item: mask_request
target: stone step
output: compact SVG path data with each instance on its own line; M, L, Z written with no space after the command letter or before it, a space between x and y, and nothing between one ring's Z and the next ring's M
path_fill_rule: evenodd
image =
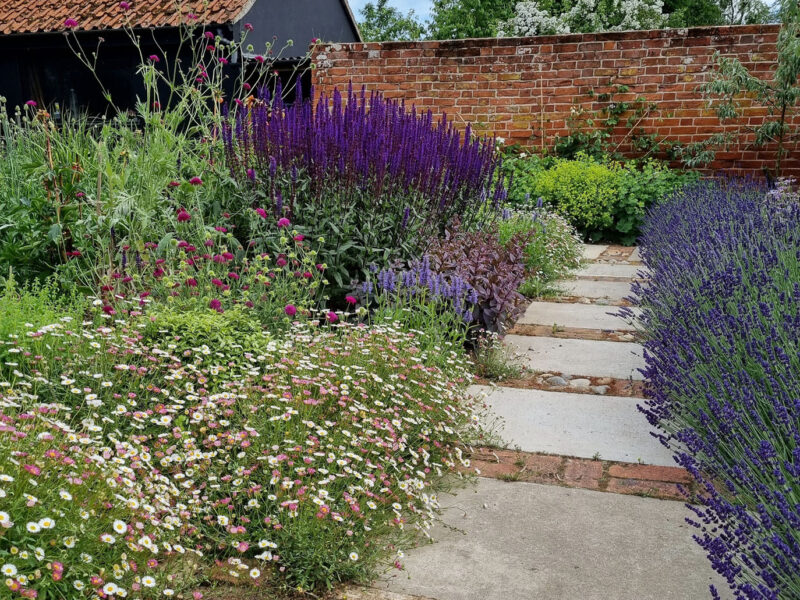
M404 563L406 571L394 571L375 584L377 588L444 600L682 600L708 597L709 583L725 590L725 584L714 574L701 548L690 537L696 531L683 520L694 515L680 502L529 483L509 483L479 477L477 487L460 490L457 496L442 495L445 526L436 525L431 533L438 542L408 551Z
M558 280L554 285L559 291L561 295L595 299L605 299L611 302L618 302L631 295L630 283L621 281L611 281L584 279L576 279L572 280Z
M639 248L640 247L636 247L632 253L628 258L629 262L641 262L642 260L641 254Z
M607 278L613 280L629 280L641 278L642 266L607 263L591 263L574 272L577 278L587 278L591 279L600 278Z
M507 447L534 453L547 453L570 456L663 466L676 466L671 453L649 433L653 430L644 416L637 409L640 399L612 396L601 396L532 389L480 386L472 386L469 391L477 397L484 397L493 415L502 418L501 426L497 432Z
M641 345L630 342L604 341L511 335L505 335L504 342L512 354L519 354L518 361L530 369L539 372L562 373L594 377L610 377L618 379L626 379L643 380L642 374L637 370L645 367Z
M535 301L530 304L522 317L518 320L518 324L542 325L575 328L595 329L609 331L632 331L636 328L624 319L612 314L618 310L611 307L587 304L540 302ZM629 309L638 314L638 309Z
M598 258L608 247L608 245L584 244L583 247L583 258L586 260L594 260Z

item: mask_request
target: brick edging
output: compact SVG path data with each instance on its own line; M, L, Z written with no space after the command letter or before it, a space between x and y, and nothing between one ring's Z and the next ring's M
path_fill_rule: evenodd
M479 471L479 476L509 481L520 481L569 487L671 500L687 501L689 497L682 489L690 495L696 490L696 485L688 471L679 467L658 466L597 459L590 459L483 447L473 449L470 470Z

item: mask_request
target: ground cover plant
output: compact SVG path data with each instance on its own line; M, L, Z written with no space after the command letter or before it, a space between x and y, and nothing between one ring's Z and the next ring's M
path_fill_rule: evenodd
M233 577L275 580L279 574L291 586L310 590L327 588L337 581L368 578L379 561L395 556L429 526L437 510L436 492L462 461L459 448L474 432L473 412L462 391L470 378L459 347L437 346L441 367L429 366L427 353L417 350L416 335L391 326L299 325L281 339L264 332L245 341L235 329L223 351L183 336L173 326L165 336L151 337L159 317L138 317L139 302L134 302L125 321L98 308L93 318L77 323L68 316L43 326L25 325L26 334L2 341L6 357L0 378L2 526L4 530L0 552L7 587L20 596L70 597L74 590L102 590L106 596L159 597L184 590L202 579L202 562L217 559ZM14 293L8 290L3 303L14 303Z
M640 243L644 260L652 276L634 288L643 317L648 398L642 407L650 422L661 430L661 440L676 451L678 462L689 470L702 486L701 505L692 507L697 540L706 551L713 567L725 578L737 598L786 599L800 596L800 457L798 309L800 294L800 203L791 185L785 183L775 191L752 181L722 180L695 185L650 211Z

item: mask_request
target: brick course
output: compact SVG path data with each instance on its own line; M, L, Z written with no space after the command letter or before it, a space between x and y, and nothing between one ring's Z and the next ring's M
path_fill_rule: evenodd
M497 136L535 149L550 148L558 135L568 135L567 119L574 108L595 111L603 107L596 95L619 83L630 86L629 94L613 96L612 101L631 101L641 96L659 106L639 123L645 133L684 143L700 141L713 133L726 130L696 91L713 66L713 53L738 57L747 67L766 77L775 67L778 25L754 25L535 37L408 42L332 44L318 47L313 54L313 80L317 95L353 84L429 109L437 116L445 113L460 126L470 123L477 133ZM773 152L748 148L753 137L744 134L727 152L720 152L710 169L752 173L773 165ZM800 146L790 149L786 172L800 176ZM763 121L765 110L749 106L741 121L752 126ZM620 127L615 138L623 141L620 150L632 157L636 153L625 145L625 129Z

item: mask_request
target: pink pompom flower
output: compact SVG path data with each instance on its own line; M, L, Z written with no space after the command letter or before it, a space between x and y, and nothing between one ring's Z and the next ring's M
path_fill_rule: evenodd
M78 25L78 21L73 18L67 18L64 22L64 27L68 29L72 29L77 27Z
M357 299L354 296L348 295L349 296L345 296L345 301L349 304L354 305L357 303Z
M279 219L276 225L280 228L290 227L291 223L288 218L282 217L284 218Z
M153 54L148 57L148 60L153 63L157 63L160 62L160 58L157 55Z
M297 311L297 309L294 305L290 304L288 304L287 306L286 304L284 311L286 315L290 316L290 317L295 315Z
M203 183L202 179L198 176L197 176L190 178L189 182L191 185L196 186L202 185Z
M187 222L191 220L191 216L188 211L187 212L184 208L180 208L177 213L177 218L178 222Z

